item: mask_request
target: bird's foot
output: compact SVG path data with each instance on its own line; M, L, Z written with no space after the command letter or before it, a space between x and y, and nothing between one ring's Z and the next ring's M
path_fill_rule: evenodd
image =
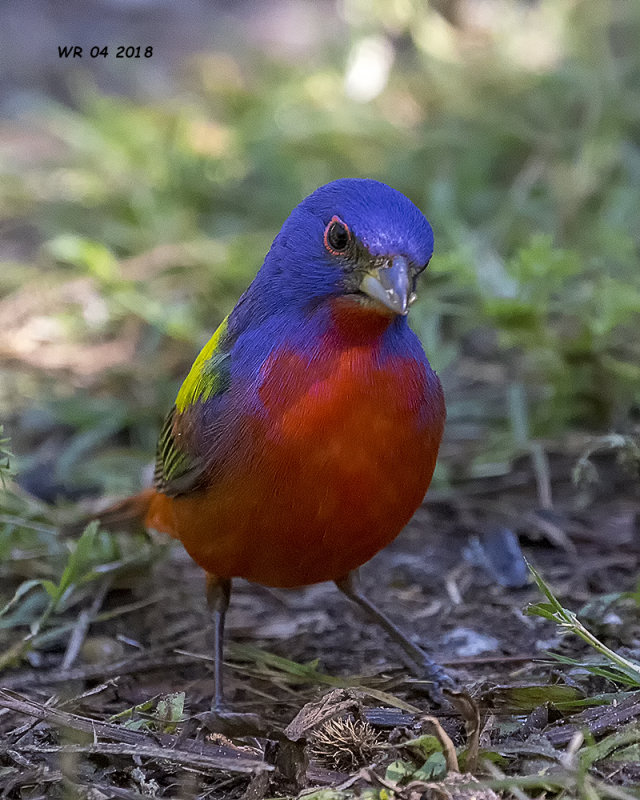
M419 663L415 662L415 667L412 671L414 675L420 682L420 686L433 702L440 706L449 705L446 695L450 692L455 692L457 688L455 681L440 665L433 661L425 654Z
M224 705L218 705L209 710L195 716L209 732L220 734L230 738L249 736L265 736L267 728L265 722L258 714L245 712L236 712Z

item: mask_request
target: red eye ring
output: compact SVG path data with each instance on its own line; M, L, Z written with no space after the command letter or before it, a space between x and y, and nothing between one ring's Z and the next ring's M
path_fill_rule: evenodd
M351 233L349 228L338 216L334 215L326 227L324 233L324 243L325 247L331 254L336 256L344 254L348 248L351 241Z

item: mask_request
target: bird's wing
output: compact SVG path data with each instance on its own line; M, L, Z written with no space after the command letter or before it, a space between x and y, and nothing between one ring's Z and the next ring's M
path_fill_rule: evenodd
M166 417L157 445L154 484L157 490L170 496L183 494L201 486L211 470L211 455L220 450L215 439L223 434L225 426L206 423L205 414L208 421L219 412L230 383L231 338L228 334L228 318L226 318L199 354L178 393L175 405Z

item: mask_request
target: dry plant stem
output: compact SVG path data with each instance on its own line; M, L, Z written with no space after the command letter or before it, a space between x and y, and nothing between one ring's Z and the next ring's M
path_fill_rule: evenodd
M599 706L587 709L572 717L568 721L560 723L553 723L546 732L546 737L555 748L569 743L577 730L587 730L594 738L612 731L620 730L629 722L637 721L640 717L640 691L628 695L614 705Z
M272 768L266 764L251 764L249 768L243 763L239 764L237 759L230 763L228 759L221 759L202 754L163 747L151 744L141 744L109 743L99 742L94 744L72 744L51 746L43 745L22 745L20 749L24 752L31 753L77 753L111 755L129 755L166 761L176 763L191 769L198 769L204 771L230 770L242 773L249 772L265 771Z
M432 729L433 733L440 743L445 759L448 772L460 772L455 747L451 739L442 727L438 719L429 715L421 718L422 723L428 723Z
M499 767L489 760L483 760L483 768L494 778L500 780L507 780L505 774L501 771ZM509 789L509 793L513 795L518 800L529 800L527 794L518 787L514 785L513 787Z
M394 783L387 780L369 768L363 768L358 775L371 784L377 784L388 790L392 793L390 797L394 797L397 792L398 788L397 784Z
M121 787L103 784L92 781L89 785L71 781L66 777L60 779L67 790L70 797L91 798L95 797L99 798L103 795L113 800L148 800L148 796L139 792Z
M465 767L467 772L474 773L477 767L479 750L480 727L480 710L478 705L469 694L467 691L461 692L448 692L448 699L464 720L467 739L467 743Z
M2 679L2 688L12 690L23 690L29 687L44 687L71 681L86 681L120 677L124 675L146 672L153 670L171 670L192 663L195 657L181 654L169 655L162 653L153 653L140 655L107 664L98 664L72 668L66 672L58 668L47 672L25 671L7 677Z
M530 442L530 452L537 486L538 498L541 508L550 511L553 507L550 470L548 457L542 445L538 442Z
M112 576L105 576L98 589L95 597L90 607L80 612L71 634L61 666L62 671L69 670L76 660L88 633L90 625L95 618L103 604L112 583Z
M236 748L202 742L187 741L181 743L181 748L177 747L178 740L176 736L157 732L151 734L91 718L69 713L53 707L41 704L0 688L0 706L58 727L80 731L92 735L94 739L105 738L124 745L140 754L139 748L157 748L153 756L158 758L168 750L182 754L184 764L190 754L194 754L200 767L205 761L211 769L219 769L237 772L248 773L271 768L259 758L246 753L239 755ZM17 749L15 743L12 747L8 742L0 746L0 752Z

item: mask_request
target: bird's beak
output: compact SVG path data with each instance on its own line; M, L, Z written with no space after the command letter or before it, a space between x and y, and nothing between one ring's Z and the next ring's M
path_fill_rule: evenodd
M408 261L402 256L395 256L383 266L367 271L359 287L362 292L378 302L395 314L407 315L409 307L415 299L415 295L410 288L412 284Z

